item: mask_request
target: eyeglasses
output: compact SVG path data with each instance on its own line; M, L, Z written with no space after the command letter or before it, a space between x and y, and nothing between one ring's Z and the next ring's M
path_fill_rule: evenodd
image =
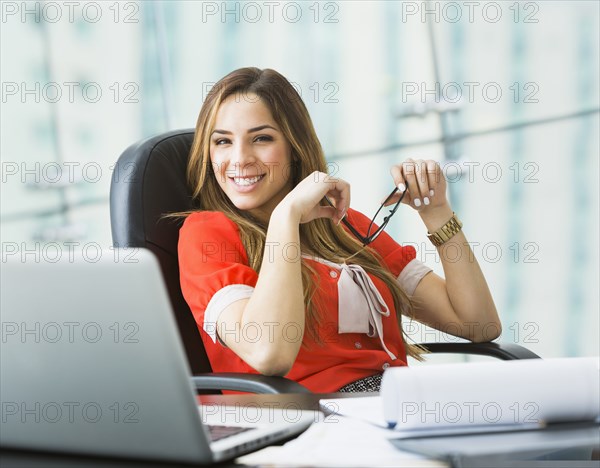
M348 221L346 217L342 218L342 222L355 237L365 246L373 242L384 230L392 216L394 215L403 199L408 189L407 183L405 182L406 187L407 187L398 200L390 210L388 215L383 218L383 221L373 233L372 231L375 225L375 221L382 210L390 199L395 195L399 188L395 188L388 196L381 205L371 220L366 233L365 237ZM333 207L333 205L326 196L325 198L326 202Z

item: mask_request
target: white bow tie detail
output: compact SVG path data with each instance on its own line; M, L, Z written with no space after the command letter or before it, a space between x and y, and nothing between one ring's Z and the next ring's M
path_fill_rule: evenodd
M383 329L382 316L389 317L390 311L378 290L367 273L361 266L353 264L349 265L343 263L341 273L338 283L338 333L365 333L370 337L379 337L383 348L393 361L398 358L386 347L383 338Z

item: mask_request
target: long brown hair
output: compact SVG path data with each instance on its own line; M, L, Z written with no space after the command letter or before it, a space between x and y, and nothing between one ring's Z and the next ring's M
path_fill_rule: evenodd
M219 186L210 160L210 139L221 103L231 95L239 95L243 98L255 94L269 108L275 121L290 144L293 162L290 173L292 187L315 171L328 172L325 157L308 112L300 96L287 79L274 70L250 67L235 70L216 83L207 95L198 118L187 171L188 182L193 192L193 198L200 210L221 211L239 227L241 240L247 253L250 266L256 271L260 271L265 246L267 226L248 212L240 210L233 204ZM318 219L300 225L300 240L302 251L336 263L356 263L385 282L392 294L400 328L402 329L401 314L413 317L413 305L392 274L382 266L381 258L373 249L365 248L341 227L334 224L331 219ZM313 297L318 285L318 278L314 270L303 260L301 266L307 330L316 341L320 342L318 330L319 322L318 305L314 304ZM420 360L424 349L416 345L410 344L405 340L405 347L408 355Z

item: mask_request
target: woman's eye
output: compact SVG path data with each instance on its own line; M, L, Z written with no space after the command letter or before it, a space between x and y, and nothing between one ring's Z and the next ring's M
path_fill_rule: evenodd
M230 141L227 139L218 139L215 141L215 145L220 145L228 143Z
M267 135L262 135L257 137L256 137L255 141L271 141L274 139L271 136Z

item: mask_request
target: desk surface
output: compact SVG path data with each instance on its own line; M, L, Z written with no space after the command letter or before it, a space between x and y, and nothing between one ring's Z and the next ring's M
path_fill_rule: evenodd
M47 453L19 450L8 450L4 449L0 455L0 467L73 467L77 466L100 467L104 468L117 466L136 467L155 467L176 466L172 463L165 463L120 459L113 459L90 456L84 456L67 454ZM352 394L342 393L344 394L284 394L280 395L264 394L257 395L251 394L227 395L202 395L197 397L200 404L236 405L243 406L247 405L280 408L297 408L314 410L319 409L319 400L323 398L337 398L376 395L372 393ZM561 429L565 434L575 439L580 435L589 441L590 435L590 426L584 427L574 425ZM571 465L565 464L564 460L560 462L547 461L547 465L529 461L531 467L551 466L555 467L580 466L598 466L599 462L575 462ZM242 465L231 463L215 465L223 467L238 467ZM597 437L596 441L600 446L600 431L597 426L594 433ZM599 453L597 449L593 455L593 460L598 460ZM551 436L556 437L556 431ZM505 466L517 466L508 464Z

